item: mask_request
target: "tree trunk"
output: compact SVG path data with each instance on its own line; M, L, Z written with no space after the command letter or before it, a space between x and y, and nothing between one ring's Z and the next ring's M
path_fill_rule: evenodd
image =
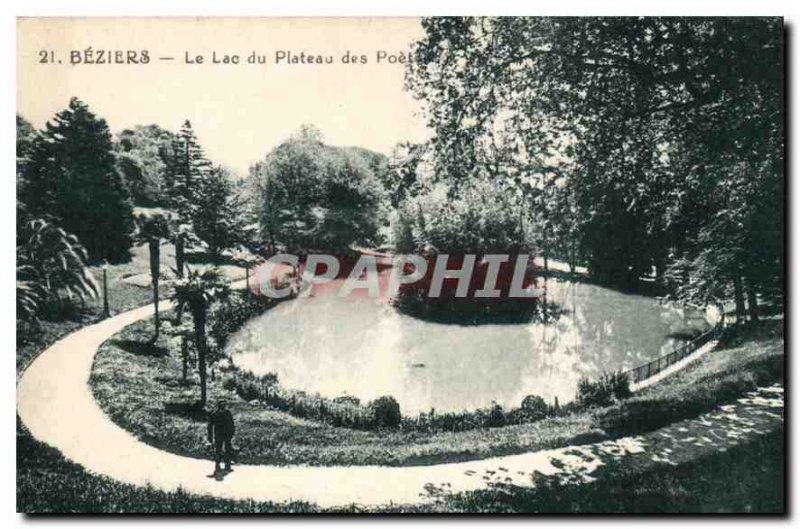
M154 343L158 340L160 331L159 295L160 256L160 245L158 240L152 240L149 242L150 264L150 268L152 281L153 295L155 332L151 342Z
M750 320L752 322L758 322L759 318L757 297L756 292L753 286L748 284L747 291L747 298Z
M176 273L178 278L183 278L184 274L184 242L183 237L178 237L175 242Z
M572 236L570 243L570 256L569 261L570 273L574 275L576 272L577 261L577 257L575 236Z
M196 344L198 359L198 367L200 379L201 392L200 399L200 406L205 407L207 400L207 380L206 357L206 337L205 333L206 313L206 309L195 311L194 317Z
M745 306L743 290L741 277L738 274L733 277L736 317L737 324L745 323Z
M181 338L181 345L182 367L182 381L184 385L187 384L188 380L188 342L187 338L184 334Z

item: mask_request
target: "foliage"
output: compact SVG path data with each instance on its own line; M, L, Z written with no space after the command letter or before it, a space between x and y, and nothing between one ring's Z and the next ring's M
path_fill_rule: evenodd
M619 372L602 374L597 380L591 381L584 377L579 380L576 399L579 405L587 407L598 406L608 406L615 400L622 400L631 396L629 378L626 373Z
M410 232L414 250L421 251L426 249L441 253L472 253L476 254L503 253L516 253L533 248L532 226L524 221L525 211L512 189L501 187L487 179L476 178L460 186L457 192L442 184L433 184L429 191L404 202L399 212L400 219L395 230L400 248L407 250Z
M385 427L394 428L399 426L402 418L399 403L391 396L382 396L370 402L369 407L373 412L375 424L379 427Z
M408 87L427 104L429 125L435 133L430 145L434 175L455 188L484 172L494 181L512 182L530 204L541 252L586 259L595 280L633 287L640 276L654 269L663 286L677 288L663 280L669 266L679 285L692 284L673 293L680 298L706 302L711 294L725 293L738 276L745 276L751 305L756 305L757 295L774 297L781 281L782 53L781 20L776 18L489 18L425 18L423 38L417 43L407 77Z
M158 209L148 209L140 208L135 211L135 219L137 230L135 240L140 243L148 243L152 241L156 241L169 240L171 233L171 223L173 219L169 211Z
M91 259L115 261L128 259L133 225L132 211L128 190L116 167L110 132L106 122L91 112L86 104L76 98L72 98L67 109L60 112L32 140L28 161L24 164L18 197L25 206L28 215L35 217L52 216L64 230L76 236L86 248Z
M352 244L376 245L382 217L383 190L375 171L380 171L384 164L380 156L362 149L325 146L317 129L307 126L297 134L274 149L261 161L251 168L250 180L257 190L259 221L263 236L273 249L278 242L290 249L311 249L335 251L345 250Z
M215 352L221 355L229 337L246 323L250 319L272 308L279 301L265 296L260 296L247 292L236 292L212 307L209 317L209 335L213 340Z
M213 259L219 259L224 249L231 248L244 241L244 203L229 175L224 169L218 167L209 171L203 180L195 184L194 192L196 209L193 218L194 226L196 235L207 244L209 253Z
M172 207L184 218L190 219L200 210L196 200L203 191L202 187L205 180L212 171L212 164L207 158L198 140L190 121L186 120L175 137L172 146L172 158L167 165L168 170L167 179L167 190Z
M521 404L521 411L530 417L538 417L543 418L551 411L551 407L547 404L543 398L537 395L528 395L523 400Z
M229 286L218 269L209 269L201 273L190 270L186 278L180 279L175 283L172 298L181 311L185 306L191 315L195 331L194 341L198 356L198 369L200 377L200 405L205 406L207 398L207 363L209 351L206 336L206 326L209 308L214 302L226 299L230 292Z
M77 298L82 301L97 295L98 287L92 275L86 268L87 252L74 235L68 233L51 222L40 218L36 218L27 221L23 220L18 235L16 252L17 266L17 305L18 317L25 321L36 321L48 304L54 304L58 307Z
M123 176L128 187L134 204L149 207L158 206L165 207L170 205L168 192L173 184L170 172L175 159L174 145L177 141L176 135L158 126L154 125L139 126L121 131L116 138L115 146L117 153L116 163L118 169Z

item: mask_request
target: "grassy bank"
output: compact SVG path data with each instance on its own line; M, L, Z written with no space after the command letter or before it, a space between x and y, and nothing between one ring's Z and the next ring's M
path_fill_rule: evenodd
M483 491L442 497L432 506L423 508L425 512L472 513L749 513L781 513L785 510L784 481L784 463L782 443L783 430L772 432L732 449L676 466L663 465L644 472L622 465L601 467L593 483L564 485L553 483L544 483L535 489L497 485Z
M223 387L221 376L211 381L209 394L212 399L225 395L237 420L237 435L234 442L240 463L285 465L301 463L315 465L353 464L420 465L477 459L614 438L651 431L676 421L697 416L719 405L731 402L747 391L782 380L783 340L780 327L765 325L731 337L722 347L683 372L633 397L609 406L520 425L431 434L401 428L361 431L298 418L255 401L247 402ZM162 354L170 348L166 340L149 349L145 344L152 334L150 322L136 323L104 344L96 358L90 383L96 398L106 413L118 424L149 444L178 454L207 459L210 455L205 435L203 414L191 409L199 391L193 378L186 386L180 380L180 360L177 355Z
M24 334L17 332L17 370L24 368L39 352L67 334L100 320L103 310L103 271L101 266L94 266L89 268L99 286L98 296L66 311L57 318L42 321L40 327L34 332ZM149 253L145 244L131 248L131 258L129 262L108 266L106 271L109 307L111 313L116 314L142 306L152 302L152 291L149 287ZM160 254L161 277L165 280L173 277L172 269L175 265L174 246L170 244L163 244ZM244 269L229 266L225 266L222 271L231 279L239 279L244 277ZM161 287L160 292L160 299L168 297L170 289ZM211 266L207 264L189 264L192 269Z
M387 506L367 511L352 506L335 512L402 512L415 513L438 512L473 513L685 513L689 512L746 513L778 513L784 511L782 431L775 431L736 448L675 467L663 465L642 473L620 467L609 467L598 473L598 481L583 485L543 484L537 489L495 486L483 492L438 497L434 504L417 506ZM29 513L294 513L325 512L307 503L278 504L263 502L221 500L216 498L190 495L182 492L166 493L150 488L125 485L104 477L88 474L80 466L67 461L56 450L36 442L18 422L17 429L18 464L17 475L17 511Z
M171 493L162 492L149 487L138 487L122 484L106 477L89 474L80 466L68 461L56 450L34 440L17 420L17 512L34 513L249 513L255 512L300 513L316 512L315 506L304 503L279 504L223 500L210 497L190 495L180 491Z

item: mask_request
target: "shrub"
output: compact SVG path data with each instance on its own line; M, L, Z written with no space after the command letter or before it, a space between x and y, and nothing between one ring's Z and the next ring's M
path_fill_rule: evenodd
M222 386L224 390L231 391L237 389L237 382L235 376L226 376L222 382Z
M602 374L596 381L591 381L584 377L579 380L577 394L577 402L582 406L590 407L593 406L606 406L610 404L615 400L622 400L631 396L628 374L619 372L621 373Z
M546 417L550 411L549 407L546 403L543 398L537 395L528 395L523 400L521 404L521 413L529 420L538 420Z
M506 416L501 406L494 402L485 421L485 425L490 428L495 427L500 427L506 425Z
M612 391L615 397L619 400L628 399L632 394L630 387L629 377L627 373L618 372L611 375L611 381Z
M218 354L224 348L230 335L242 327L247 321L271 308L275 304L274 300L265 296L259 296L246 292L236 292L225 300L213 306L210 315L209 337L216 346Z
M379 426L394 428L400 425L402 418L399 403L391 396L382 396L370 403L370 407L373 413L375 423Z

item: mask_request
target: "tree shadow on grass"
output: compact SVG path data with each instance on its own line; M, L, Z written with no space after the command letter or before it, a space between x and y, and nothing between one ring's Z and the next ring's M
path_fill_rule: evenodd
M189 388L198 385L196 381L189 379L185 381L178 377L170 375L158 375L153 377L153 380L162 384L167 387L172 388Z
M168 355L168 348L148 342L142 342L133 340L117 339L112 341L112 344L129 353L139 356L162 357Z
M166 402L164 406L165 412L168 414L177 416L200 422L205 422L208 418L208 413L199 402L194 400L192 401L178 401Z

